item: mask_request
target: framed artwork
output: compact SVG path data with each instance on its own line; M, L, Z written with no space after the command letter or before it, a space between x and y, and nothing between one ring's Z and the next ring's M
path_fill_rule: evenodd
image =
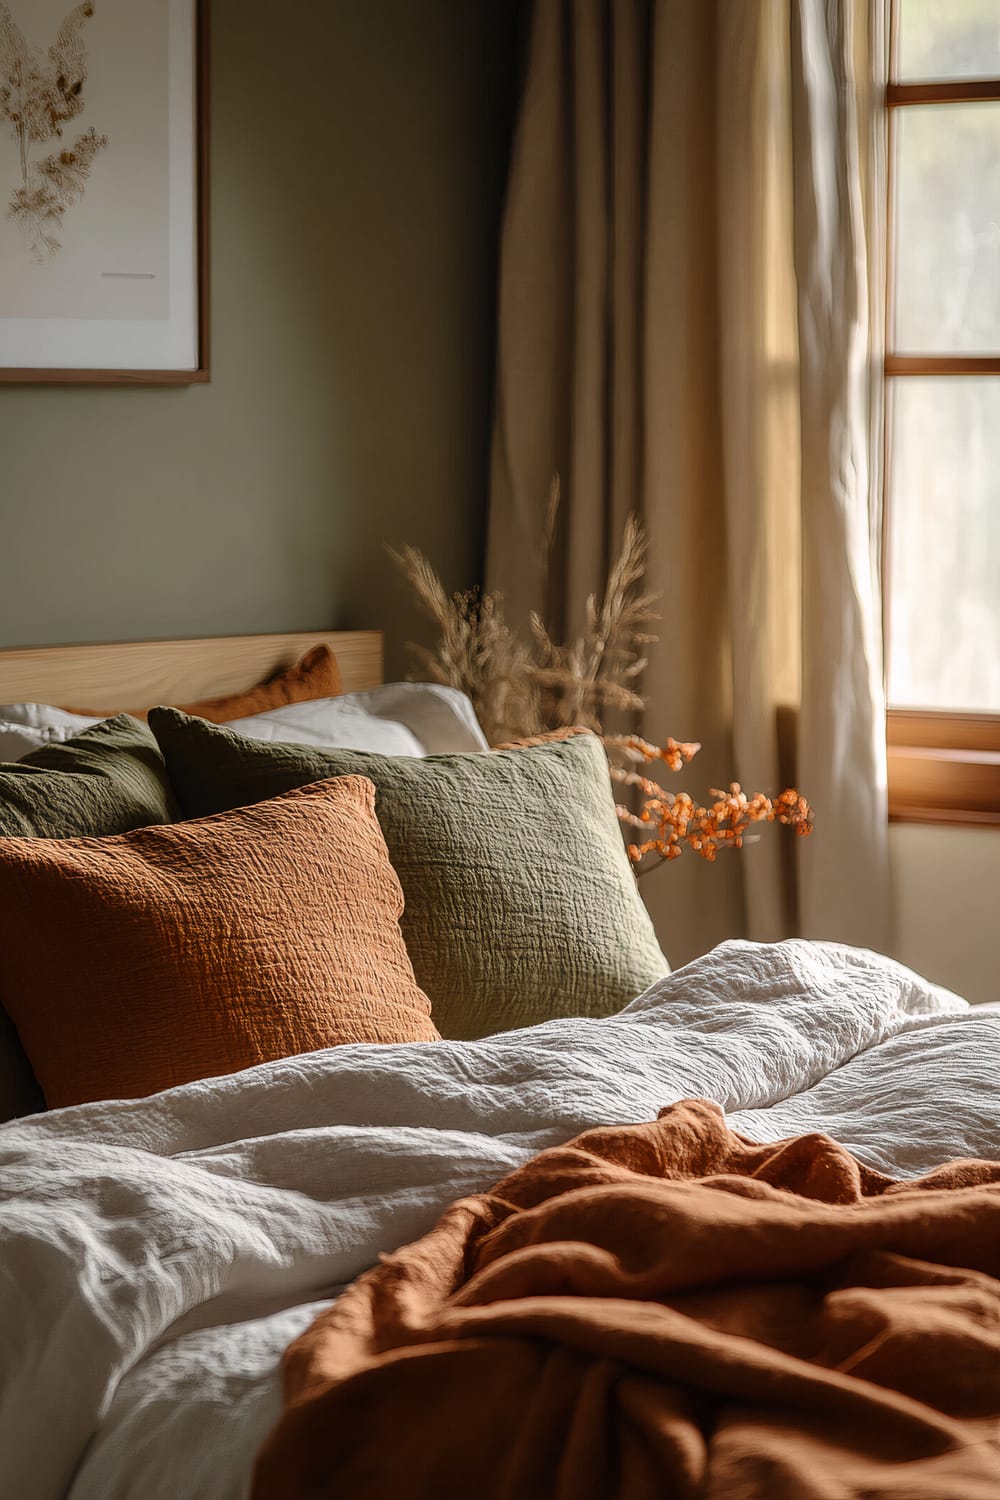
M208 321L207 0L0 0L0 382L148 383L181 384L208 380Z

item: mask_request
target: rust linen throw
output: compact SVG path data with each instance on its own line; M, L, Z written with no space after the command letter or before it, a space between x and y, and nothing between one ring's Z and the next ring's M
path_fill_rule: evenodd
M965 1161L913 1181L895 1182L866 1168L824 1135L755 1146L730 1132L717 1105L690 1100L662 1111L657 1123L594 1130L536 1157L486 1194L456 1202L424 1239L382 1259L311 1326L286 1354L284 1415L258 1458L252 1500L419 1497L489 1500L858 1500L995 1500L1000 1494L1000 1226L1000 1164Z

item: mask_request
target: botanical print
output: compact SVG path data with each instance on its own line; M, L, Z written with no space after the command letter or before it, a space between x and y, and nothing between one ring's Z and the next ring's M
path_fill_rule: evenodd
M63 138L63 126L83 112L87 54L82 35L83 24L94 15L95 5L89 0L75 7L64 19L46 55L30 50L6 3L0 0L0 114L9 124L17 144L21 176L9 199L8 216L22 228L34 260L44 264L62 248L59 236L65 211L82 198L94 159L109 142L92 127L78 135L72 146L63 147L36 161L31 156L32 147Z

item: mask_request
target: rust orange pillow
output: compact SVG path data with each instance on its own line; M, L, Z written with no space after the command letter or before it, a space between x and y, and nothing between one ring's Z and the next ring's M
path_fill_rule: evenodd
M439 1039L427 998L417 984L399 927L404 898L374 811L374 785L365 777L351 775L313 783L260 804L187 822L145 828L108 838L0 839L0 1001L13 1021L50 1108L101 1098L136 1097L292 1054L353 1042L419 1042Z
M266 681L243 693L176 706L187 713L217 724L223 724L291 704L338 696L342 693L342 678L336 657L328 645L321 643L313 647L295 664L278 672ZM97 718L110 717L104 710L72 708L64 711ZM128 710L132 717L145 719L150 709L148 705L142 708Z

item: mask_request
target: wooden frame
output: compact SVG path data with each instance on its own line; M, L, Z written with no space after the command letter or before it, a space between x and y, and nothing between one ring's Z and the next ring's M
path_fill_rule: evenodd
M883 362L886 376L942 376L964 375L971 376L1000 374L1000 355L909 355L887 354Z
M888 108L917 104L950 104L968 102L988 102L1000 99L1000 91L997 80L991 79L978 80L957 79L938 82L924 82L902 83L890 81L885 95Z
M244 692L298 659L315 644L327 643L337 656L345 691L359 691L379 685L383 679L383 632L373 631L320 632L0 650L0 702L40 702L57 706L89 704L111 712L144 704L186 702Z
M1000 826L1000 716L952 714L926 711L896 710L889 715L887 747L891 814L896 820L968 823L983 826Z
M959 713L889 708L887 719L887 746L890 817L896 820L960 823L989 826L1000 825L1000 715ZM897 354L893 352L894 197L893 168L895 147L890 134L887 239L890 284L886 298L885 377L1000 375L1000 353L983 355ZM909 106L991 102L1000 103L1000 78L897 83L898 0L890 0L890 77L885 94L891 130L895 110ZM888 557L889 502L883 508L883 556ZM884 472L888 481L890 447L887 423ZM884 590L888 606L889 587Z
M208 382L210 378L210 319L209 202L210 182L209 159L209 59L210 45L209 0L195 0L195 23L196 45L195 74L196 183L195 198L197 266L196 270L198 362L194 369L122 369L23 367L0 366L0 383L17 384L183 385Z

